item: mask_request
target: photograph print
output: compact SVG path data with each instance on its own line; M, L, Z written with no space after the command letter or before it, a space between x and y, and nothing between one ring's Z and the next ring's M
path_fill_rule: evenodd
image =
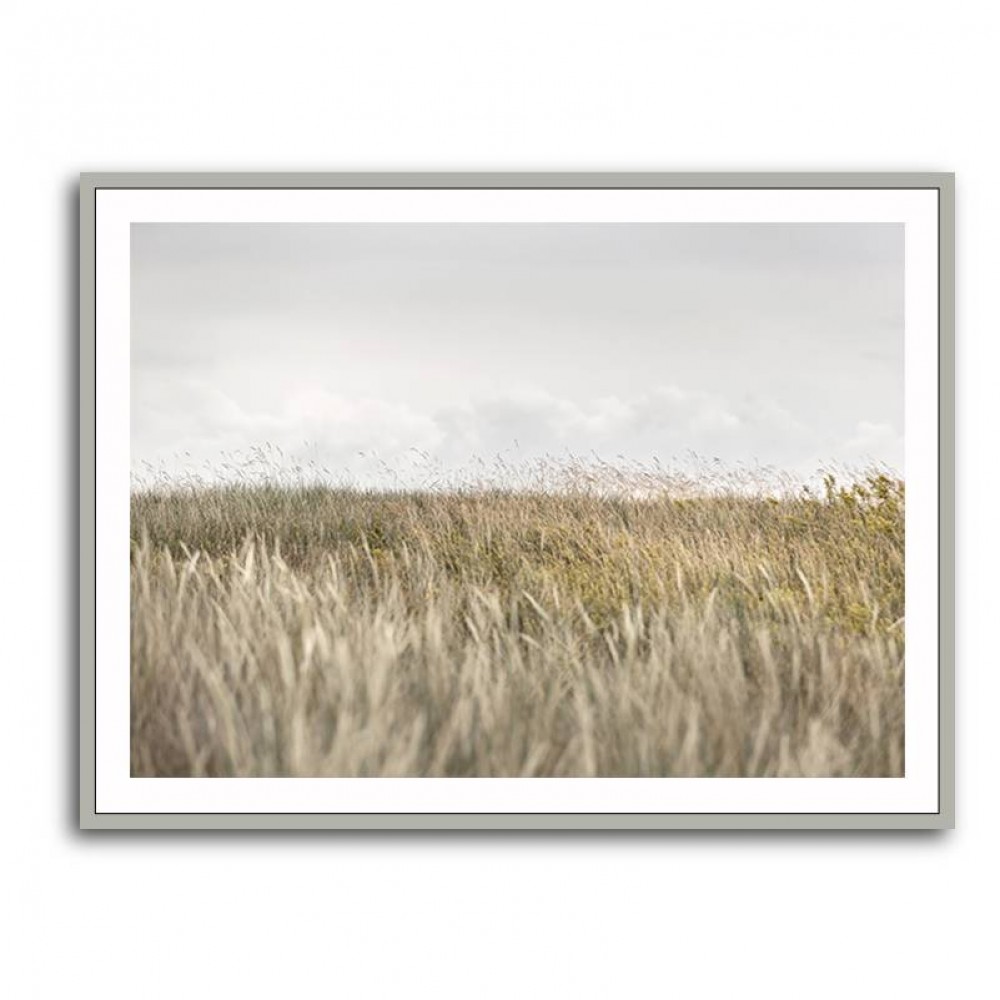
M645 779L653 789L714 786L668 779L758 779L740 788L796 788L777 779L903 779L929 756L909 732L908 549L907 353L911 343L907 225L890 214L671 217L670 213L504 212L289 217L133 218L128 222L128 780L163 779L381 779L520 779L500 786L546 788L528 779ZM936 608L936 580L926 579L922 606ZM937 648L926 648L919 671L936 670ZM850 781L801 783L810 788L858 788Z

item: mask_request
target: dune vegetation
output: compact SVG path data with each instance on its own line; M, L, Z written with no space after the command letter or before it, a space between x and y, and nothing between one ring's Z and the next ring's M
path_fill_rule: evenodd
M843 483L827 476L824 490L665 490L640 497L589 488L553 490L483 488L373 491L293 484L157 485L134 489L131 499L131 768L134 776L899 776L904 770L904 489L902 481L875 471Z

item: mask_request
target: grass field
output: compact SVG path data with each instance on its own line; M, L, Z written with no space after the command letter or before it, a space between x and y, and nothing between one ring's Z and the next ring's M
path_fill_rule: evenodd
M624 499L588 489L557 493L488 489L417 493L267 485L139 489L131 498L131 768L135 776L898 776L904 768L904 488L893 478L876 473L841 485L827 478L825 492L770 495L725 490L677 498Z

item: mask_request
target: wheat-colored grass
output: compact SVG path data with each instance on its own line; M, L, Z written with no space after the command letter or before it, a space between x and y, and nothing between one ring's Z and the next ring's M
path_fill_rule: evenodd
M842 487L828 480L825 494L750 495L726 490L698 497L627 499L592 490L532 492L483 489L399 494L268 485L139 490L132 495L131 614L131 767L136 776L892 776L903 774L903 486L896 479L876 474Z

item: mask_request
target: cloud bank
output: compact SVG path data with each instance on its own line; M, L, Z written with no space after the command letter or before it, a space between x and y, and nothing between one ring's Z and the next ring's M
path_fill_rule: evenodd
M769 465L806 478L830 463L853 467L875 463L903 471L903 436L888 423L860 420L831 434L770 400L749 395L737 400L667 384L629 400L612 395L580 400L561 397L540 389L515 391L425 410L403 401L348 396L314 388L290 394L275 407L255 408L204 382L188 381L164 392L161 406L152 394L135 400L134 408L150 446L134 467L136 472L155 468L171 475L194 472L206 479L228 479L230 459L265 448L287 467L306 465L327 480L368 485L384 484L387 476L402 485L419 486L447 469L461 469L502 456L514 463L572 456L682 468L696 453L699 460L731 465Z

